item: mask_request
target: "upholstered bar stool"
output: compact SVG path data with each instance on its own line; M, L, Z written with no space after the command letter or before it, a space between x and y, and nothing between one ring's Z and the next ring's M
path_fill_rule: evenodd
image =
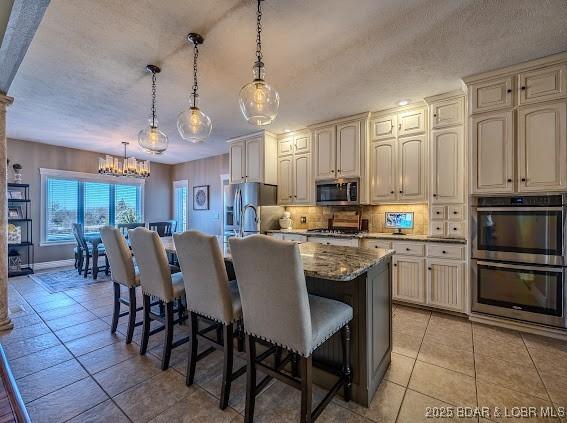
M236 281L229 281L222 254L216 237L206 235L197 231L189 231L173 235L178 258L183 276L187 301L187 307L190 313L191 329L191 345L189 351L186 383L187 387L193 384L197 361L216 349L221 349L224 353L223 375L220 399L220 408L224 409L228 406L231 384L236 378L244 374L246 370L246 365L233 373L233 353L234 339L241 335L238 324L242 316L241 302ZM205 339L212 347L197 355L199 338ZM222 343L206 335L217 328L222 328ZM208 323L207 327L199 331L199 320Z
M107 256L110 262L111 268L111 278L113 283L114 293L114 306L111 329L111 333L115 333L118 323L119 317L129 316L126 343L131 343L135 326L141 325L142 321L135 323L136 311L142 310L142 307L136 308L136 287L140 285L139 275L137 274L129 247L124 237L119 229L108 226L105 226L100 229L101 238L105 247ZM128 288L128 300L121 297L121 284ZM120 313L120 304L125 304L130 308L127 312Z
M269 377L273 377L291 386L301 390L301 422L312 422L317 418L339 389L344 388L344 399L350 401L352 381L350 359L350 322L353 316L352 308L342 302L308 294L304 272L298 245L289 241L280 241L264 235L254 235L243 238L231 238L229 241L242 304L247 354L247 377L245 422L253 422L255 396L266 384ZM318 406L312 412L312 353L339 330L341 331L343 363L341 369L336 369L338 380ZM293 354L299 355L299 379L282 371L287 362L291 361ZM256 342L264 341L272 346L261 355L256 355ZM256 383L256 368L268 375L260 384ZM264 360L273 353L277 364L273 367L264 364ZM288 354L284 360L278 360L278 347L282 347Z
M145 228L140 227L129 231L129 238L139 269L139 273L143 296L143 307L144 313L142 337L140 352L143 356L147 350L149 336L165 329L166 334L164 341L161 367L163 371L168 368L172 349L188 341L188 337L173 343L173 331L175 323L180 323L185 319L184 310L181 299L185 296L185 290L182 273L171 274L165 250L158 234ZM151 309L150 297L156 297L165 304L165 315L155 314ZM151 320L162 322L163 326L150 331ZM174 304L177 300L178 319L174 319Z

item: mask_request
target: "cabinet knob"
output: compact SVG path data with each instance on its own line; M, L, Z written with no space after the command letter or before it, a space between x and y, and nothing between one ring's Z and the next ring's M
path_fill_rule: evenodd
M440 227L436 227L436 230L440 230L441 228Z
M406 247L406 251L410 251L410 248Z
M401 189L399 192L400 194L404 192L402 191Z
M453 214L457 215L459 213L457 211L453 211Z
M392 191L390 191L391 194L395 194L394 193L393 189Z
M396 267L397 267L397 263L394 263L393 266Z
M522 183L523 182L526 182L526 178L521 178Z
M452 230L457 231L457 228L455 227L452 228L454 229Z
M446 254L446 251L444 250L443 249L442 254Z
M523 91L527 90L526 89L526 86L522 86L521 89Z
M295 195L294 198L297 198L297 195Z
M512 89L507 89L507 93L512 93Z
M440 213L440 211L437 211L436 214L439 215Z
M508 180L507 178L507 182L510 183L512 182L512 179L509 178Z
M437 116L436 112L434 115L433 113L433 117L437 117Z
M430 267L428 267L428 270L431 271L433 269Z
M379 248L378 245L375 245L375 248Z
M434 192L433 197L437 197L437 194L435 193Z
M339 169L336 171L340 173L342 171Z
M289 195L289 198L292 198L292 195Z

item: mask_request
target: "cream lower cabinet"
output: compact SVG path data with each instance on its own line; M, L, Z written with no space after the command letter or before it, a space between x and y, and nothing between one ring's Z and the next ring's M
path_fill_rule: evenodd
M464 305L464 264L459 261L427 258L426 263L426 303L431 306L439 307L456 311L463 311Z
M406 301L414 303L425 304L424 262L424 258L404 256L396 254L393 258L393 264L392 268L393 272L392 278L393 290L393 299L398 300Z

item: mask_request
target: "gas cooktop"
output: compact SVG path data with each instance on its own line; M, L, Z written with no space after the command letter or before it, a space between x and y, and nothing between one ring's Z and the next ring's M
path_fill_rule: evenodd
M366 231L361 231L357 229L343 228L331 228L333 229L325 228L316 228L314 229L310 229L306 231L309 233L329 234L350 235L357 235L365 232Z

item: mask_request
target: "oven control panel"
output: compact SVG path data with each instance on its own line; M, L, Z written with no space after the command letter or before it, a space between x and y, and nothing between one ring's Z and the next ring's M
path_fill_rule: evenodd
M546 196L517 196L495 197L476 197L475 201L475 205L479 207L490 207L523 206L538 207L561 206L567 203L567 196L561 195L550 195Z

